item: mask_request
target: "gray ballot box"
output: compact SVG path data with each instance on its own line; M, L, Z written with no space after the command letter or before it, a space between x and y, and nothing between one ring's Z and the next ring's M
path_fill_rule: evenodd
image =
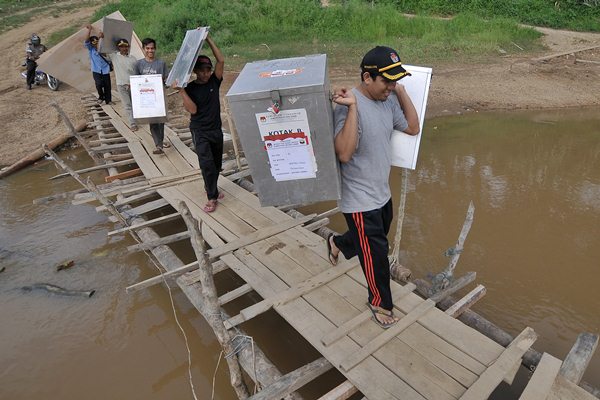
M333 134L333 111L331 103L326 54L275 60L258 61L246 64L226 96L262 207L298 204L308 204L326 200L336 200L340 198L341 188L338 162L335 156Z

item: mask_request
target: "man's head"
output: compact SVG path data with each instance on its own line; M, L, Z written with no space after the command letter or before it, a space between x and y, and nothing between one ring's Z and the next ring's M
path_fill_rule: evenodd
M208 56L204 55L200 55L197 60L194 66L193 70L197 77L197 81L201 83L207 83L212 73L212 61Z
M36 34L32 34L31 39L30 39L32 44L36 46L40 45L41 43L41 38Z
M394 89L397 81L411 74L406 71L402 66L400 58L395 50L391 48L383 46L377 46L365 54L361 63L361 79L363 87L371 99L384 101Z
M89 39L91 45L97 48L99 42L99 38L96 36L90 36Z
M121 55L127 55L129 52L129 43L127 39L119 39L119 41L117 43L117 47Z
M146 38L142 40L142 45L145 57L149 60L153 60L155 58L156 46L156 42L154 39L150 38Z

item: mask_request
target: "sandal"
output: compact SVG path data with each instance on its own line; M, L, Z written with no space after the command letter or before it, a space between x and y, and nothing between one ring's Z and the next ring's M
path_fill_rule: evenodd
M333 232L327 238L327 243L328 255L330 263L335 266L338 262L339 252L338 255L334 255L332 249L332 240L334 236Z
M167 148L171 147L171 144L168 142L163 142L163 148Z
M164 152L162 148L158 147L156 147L156 148L153 152L153 154L164 154Z
M368 306L373 315L372 319L373 319L375 323L384 329L388 329L399 321L399 318L395 317L393 310L390 311L373 306L368 302ZM382 321L377 317L382 315L393 318L393 321L386 323Z
M205 205L203 208L203 212L204 211L207 213L211 213L215 211L217 206L217 201L215 200L209 200Z

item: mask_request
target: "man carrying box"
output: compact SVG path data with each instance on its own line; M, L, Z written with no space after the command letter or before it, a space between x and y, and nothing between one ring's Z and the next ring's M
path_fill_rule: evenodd
M184 108L191 114L190 127L194 144L203 178L208 201L202 210L209 213L215 211L219 200L224 196L218 191L217 182L222 165L223 143L222 123L220 113L219 89L223 79L224 65L224 58L220 50L210 36L207 36L207 41L216 60L214 71L211 59L203 54L199 56L192 71L196 74L196 80L189 83L185 89L178 88L182 98ZM175 82L172 87L176 88L179 82Z
M391 151L390 140L394 129L413 135L419 134L420 127L417 112L403 85L396 82L409 74L403 67L397 52L389 47L378 46L366 53L361 63L361 84L350 91L342 87L333 95L333 100L337 105L334 112L335 126L334 147L340 163L342 190L339 206L345 217L349 230L341 236L330 235L327 242L330 260L335 266L340 250L347 259L358 255L368 286L368 305L377 324L387 329L399 320L394 314L390 286L390 274L388 256L389 247L387 237L393 216L393 211L389 181L391 166Z

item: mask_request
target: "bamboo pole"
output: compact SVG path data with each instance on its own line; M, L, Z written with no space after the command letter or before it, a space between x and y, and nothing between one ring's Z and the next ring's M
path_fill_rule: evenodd
M402 170L402 182L400 198L400 202L398 212L398 219L397 223L393 249L390 259L390 264L393 265L399 263L399 254L400 244L402 233L403 221L405 213L405 208L407 191L408 181L408 171L405 167Z
M226 355L226 360L229 367L231 384L240 400L248 397L249 393L242 376L241 369L235 349L232 342L232 339L221 318L220 308L218 302L218 297L213 278L212 264L209 259L205 243L200 230L200 222L194 219L187 205L183 201L178 204L182 216L190 234L190 240L195 254L200 266L200 277L202 297L204 298L205 307L207 311L205 317L215 333Z
M238 137L236 128L234 125L232 118L230 114L229 104L228 104L227 100L224 100L225 106L225 113L229 128L232 140L235 156L238 171L240 171L242 167L240 159L240 154L238 146Z
M76 137L79 142L84 148L88 153L93 160L95 164L104 164L104 162L96 153L92 151L88 144L85 140L76 130L73 126L69 118L62 109L57 103L53 101L49 104L55 108L58 113L63 121L63 122L67 127L72 136Z

